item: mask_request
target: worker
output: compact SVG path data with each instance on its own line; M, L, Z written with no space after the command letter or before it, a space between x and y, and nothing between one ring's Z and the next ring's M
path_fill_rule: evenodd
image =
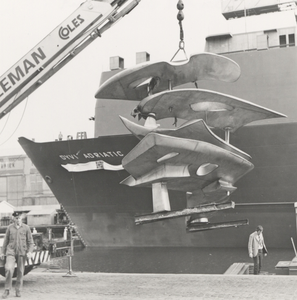
M250 235L248 245L248 250L250 258L253 258L254 266L254 275L256 275L260 274L261 269L263 260L263 253L265 257L268 253L264 240L263 233L263 228L260 224L258 227L257 225L256 231L251 234Z
M12 288L12 278L15 268L15 264L17 264L17 276L15 288L16 292L16 297L21 297L21 291L23 283L23 278L25 266L26 258L30 259L32 256L33 248L34 244L30 228L28 225L22 223L21 213L15 212L13 214L13 223L8 226L3 243L2 250L1 249L0 260L6 258L5 267L5 290L2 296L3 300L7 298Z

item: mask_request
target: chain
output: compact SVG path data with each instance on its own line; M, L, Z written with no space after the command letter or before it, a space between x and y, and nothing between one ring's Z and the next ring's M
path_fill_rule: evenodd
M179 10L177 16L177 18L179 22L180 31L180 35L179 48L172 58L171 61L172 61L180 50L184 50L183 51L187 60L187 56L185 50L184 34L183 29L182 22L184 18L184 12L183 14L184 5L182 0L179 0L177 4L177 9Z

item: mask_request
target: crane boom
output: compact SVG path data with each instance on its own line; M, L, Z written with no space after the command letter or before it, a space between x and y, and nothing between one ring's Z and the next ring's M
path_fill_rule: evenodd
M142 0L117 0L111 1L87 0L66 19L6 72L0 78L0 119L3 117L28 96L65 65L99 36L132 10Z

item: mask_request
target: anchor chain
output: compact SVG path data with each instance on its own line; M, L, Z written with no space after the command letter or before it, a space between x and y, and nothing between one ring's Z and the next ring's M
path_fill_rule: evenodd
M183 14L184 5L182 0L179 0L177 4L177 9L179 10L177 16L178 21L180 29L180 35L179 48L172 58L171 61L176 57L177 53L181 50L183 51L186 59L188 59L185 51L185 47L184 34L183 29L182 22L184 18L184 12Z

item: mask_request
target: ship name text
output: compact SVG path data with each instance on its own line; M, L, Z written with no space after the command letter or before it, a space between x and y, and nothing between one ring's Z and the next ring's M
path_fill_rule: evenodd
M118 157L122 157L125 155L120 151L108 151L104 152L100 152L84 153L82 154L84 158L103 158ZM78 160L79 158L80 157L76 154L71 154L67 155L59 155L59 157L63 160Z

